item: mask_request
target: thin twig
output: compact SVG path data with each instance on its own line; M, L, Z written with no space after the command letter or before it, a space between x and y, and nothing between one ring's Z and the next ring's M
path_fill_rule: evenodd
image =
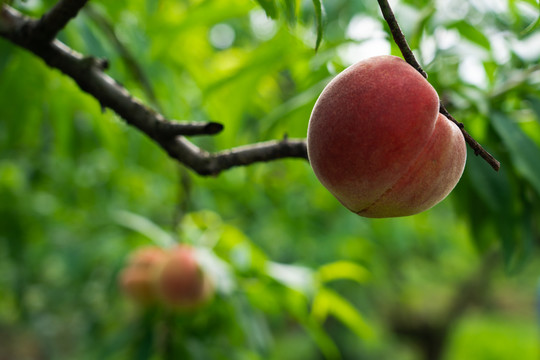
M396 44L399 48L405 60L419 72L424 78L428 77L426 72L425 72L417 61L411 49L410 48L402 31L387 0L378 0L379 6L384 18L388 25L392 34L394 40Z
M451 121L455 123L460 129L467 143L471 148L476 156L479 156L485 160L495 171L499 171L500 167L500 162L481 146L465 129L463 124L455 119L447 110L441 102L439 112L444 115Z
M296 140L285 139L258 143L215 153L209 153L193 144L181 135L200 133L214 134L222 130L222 125L215 123L180 123L167 120L163 115L152 110L135 98L122 86L103 72L104 68L103 63L93 58L84 57L57 40L45 44L34 41L24 29L34 20L24 16L9 6L3 5L0 9L0 36L30 51L43 60L49 66L57 69L73 79L81 89L94 97L102 107L112 109L130 125L135 127L154 140L172 157L201 175L217 175L222 171L237 166L242 166L284 158L298 158L307 159L306 143L304 139Z
M223 130L224 126L222 124L215 122L178 122L165 120L157 122L157 132L161 133L165 137L173 137L181 135L185 136L208 135L214 135L219 133Z
M400 50L405 60L412 66L426 79L427 75L416 59L406 40L404 35L399 26L392 10L387 0L377 0L383 16L389 27L393 38ZM459 122L451 116L442 103L441 102L439 112L447 117L451 121L457 125L463 134L464 138L467 143L473 150L476 155L481 157L497 172L500 168L500 162L497 160L478 143L465 129L463 124Z

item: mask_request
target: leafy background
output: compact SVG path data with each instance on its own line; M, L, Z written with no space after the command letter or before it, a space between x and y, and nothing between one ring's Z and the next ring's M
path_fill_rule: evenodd
M412 47L450 112L503 164L498 174L470 152L463 179L445 201L425 213L405 218L368 220L348 212L318 183L306 161L292 159L230 170L216 177L200 178L168 158L157 146L78 89L72 81L24 51L0 39L0 359L395 359L421 359L427 335L445 329L443 359L537 359L539 350L536 307L540 266L537 247L540 234L540 33L536 27L539 4L533 0L434 1L410 0L392 3L397 17ZM229 0L95 0L60 35L61 40L80 52L110 59L110 75L169 118L219 121L226 130L217 136L192 140L210 151L286 136L304 138L311 109L325 83L351 63L377 54L399 54L374 1L319 1ZM131 250L149 244L167 245L173 240L194 244L219 290L212 304L192 314L139 309L121 294L117 286L117 276ZM37 17L52 6L55 1L30 0L13 4L20 10ZM428 330L416 337L410 326Z

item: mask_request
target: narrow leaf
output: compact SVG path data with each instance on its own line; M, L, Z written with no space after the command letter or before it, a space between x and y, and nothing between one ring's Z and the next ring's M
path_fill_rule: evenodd
M326 317L326 313L333 316L340 321L352 331L361 339L368 339L373 337L373 331L364 319L364 318L357 310L357 309L344 298L332 290L326 289L321 289L317 295L319 306L314 313L314 317L322 320Z
M465 21L457 21L449 26L449 28L453 28L457 29L461 36L474 43L486 49L491 49L491 44L488 38L477 28Z
M530 33L537 28L540 24L540 1L538 0L535 1L535 2L538 8L538 14L536 20L534 21L525 28L520 34L521 36L526 35Z
M314 10L315 8L316 27L317 37L315 49L317 51L322 41L323 33L323 11L322 0L313 0Z
M170 247L176 243L172 236L150 220L137 214L126 211L115 211L113 216L117 223L146 236L159 246L164 247Z
M322 266L318 269L318 277L321 282L327 282L340 279L347 279L355 281L359 283L365 283L369 277L369 273L366 268L355 263L348 261L339 261Z

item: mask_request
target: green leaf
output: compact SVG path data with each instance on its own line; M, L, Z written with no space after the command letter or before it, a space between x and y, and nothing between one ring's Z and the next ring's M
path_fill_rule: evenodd
M313 0L314 10L315 8L316 29L317 37L315 49L317 51L322 41L323 33L324 29L323 22L323 10L322 1L320 0Z
M273 109L271 112L261 119L262 128L261 132L267 136L280 122L284 121L293 113L299 109L309 104L314 103L326 85L327 85L330 80L326 78L312 86L304 91L297 94Z
M530 103L530 106L533 111L536 115L536 119L540 122L540 99L532 97L529 97L528 99Z
M290 24L294 24L296 21L297 14L299 1L298 4L296 0L284 0L285 7L286 11L286 15L287 19Z
M538 194L540 194L540 149L530 138L526 136L517 124L511 119L501 113L497 112L492 114L492 122L495 129L508 149L517 169L532 185Z
M341 359L341 357L339 349L331 337L327 334L322 326L316 320L310 317L306 319L299 319L299 320L311 337L312 337L319 348L324 355L326 359Z
M275 19L278 17L278 13L275 1L273 0L256 0L259 5L263 8L267 16L273 19Z
M455 28L460 34L462 36L468 40L488 50L491 49L491 44L488 38L476 27L462 20L463 21L458 21L453 23L448 26L448 28Z
M284 264L268 261L267 264L267 271L269 275L277 281L292 289L302 292L304 294L309 294L313 293L314 286L312 270L306 267Z
M366 268L358 264L348 261L337 261L320 267L318 271L318 277L321 282L327 282L335 280L343 279L347 279L355 281L359 283L364 283L370 278L370 274Z
M365 321L363 316L344 298L335 292L326 288L322 288L314 299L312 312L313 316L321 322L325 320L328 315L332 315L340 321L356 334L360 339L368 339L373 337L373 331L369 325Z
M526 35L530 33L537 28L540 24L540 1L536 0L529 0L528 2L532 4L532 5L536 5L538 9L538 14L536 20L534 21L525 28L520 34L521 36Z
M466 171L476 192L490 209L492 211L498 213L506 213L508 212L511 201L510 185L506 173L502 168L500 172L496 172L481 159L477 157L473 156L473 152L469 150Z
M172 236L150 220L137 214L126 211L115 211L113 216L117 223L138 232L152 240L153 242L162 247L169 247L177 243Z

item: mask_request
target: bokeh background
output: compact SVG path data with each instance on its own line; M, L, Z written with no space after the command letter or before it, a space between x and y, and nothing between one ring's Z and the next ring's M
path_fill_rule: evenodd
M160 148L79 89L74 82L29 53L0 38L0 359L378 359L407 360L420 359L531 360L539 357L538 305L540 218L540 52L539 10L537 0L409 0L392 2L396 16L410 44L451 114L503 164L498 174L470 152L464 175L450 197L429 211L406 218L370 220L349 213L318 182L306 161L290 159L229 170L216 177L201 178L169 158ZM193 139L200 147L213 151L270 139L305 137L310 110L326 83L348 65L373 55L398 54L375 1L324 0L324 40L317 51L317 1L227 0L93 0L60 35L61 40L82 53L110 59L110 74L135 95L170 119L216 121L226 126L218 136ZM207 307L188 313L142 309L131 302L118 288L118 274L132 250L147 245L169 246L173 241L195 245L205 266L216 282L217 295ZM50 8L56 1L15 1L13 7L36 17Z

